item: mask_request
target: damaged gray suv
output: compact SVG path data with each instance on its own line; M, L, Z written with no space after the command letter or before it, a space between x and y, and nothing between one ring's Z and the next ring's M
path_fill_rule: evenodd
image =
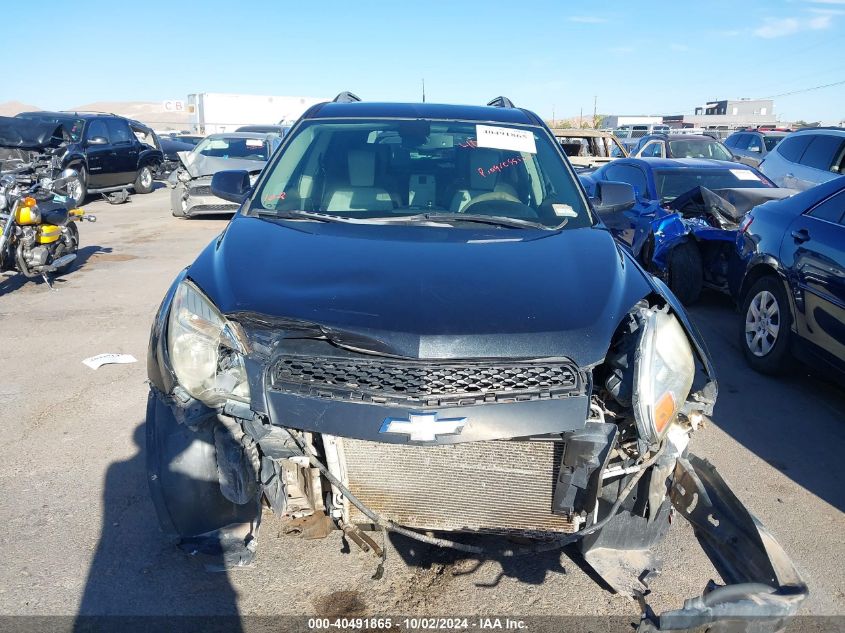
M727 586L709 585L704 594L659 617L646 609L643 630L689 628L727 617L759 627L794 613L808 591L789 559L769 532L748 512L709 463L687 452L689 437L710 414L718 391L712 361L684 309L665 285L645 272L599 220L596 212L623 212L635 202L630 184L603 182L589 201L555 138L540 118L500 97L486 107L366 103L345 92L333 102L314 106L296 123L255 183L247 171L218 171L210 184L215 195L241 206L229 225L172 284L153 323L148 362L151 387L147 410L148 478L159 521L188 551L214 557L226 567L251 563L256 555L262 512L272 510L297 530L315 536L339 529L366 551L381 552L372 531L385 531L479 556L520 556L577 544L589 564L617 591L640 596L654 563L649 553L666 533L675 514L688 520Z

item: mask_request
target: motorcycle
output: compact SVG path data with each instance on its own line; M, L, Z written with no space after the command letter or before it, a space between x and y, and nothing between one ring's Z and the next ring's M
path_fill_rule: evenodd
M29 278L41 276L52 290L50 274L64 273L76 258L79 245L79 233L75 223L83 221L95 222L97 218L75 207L75 201L68 197L80 175L75 170L66 169L55 178L43 178L30 186L23 185L15 175L7 173L0 176L0 271L16 271Z

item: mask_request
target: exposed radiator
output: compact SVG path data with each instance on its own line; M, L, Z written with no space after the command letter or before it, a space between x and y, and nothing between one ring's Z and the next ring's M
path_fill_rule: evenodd
M554 486L563 452L563 444L559 442L497 441L472 442L443 446L408 446L342 438L349 489L369 508L403 525L422 529L452 531L471 531L538 536L552 532L573 532L575 528L566 517L552 514ZM349 503L349 520L354 523L368 523L369 519Z

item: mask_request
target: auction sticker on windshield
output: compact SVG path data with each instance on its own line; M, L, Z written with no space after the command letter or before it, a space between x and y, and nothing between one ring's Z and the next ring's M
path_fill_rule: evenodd
M735 169L730 169L731 172L738 180L753 181L759 180L758 176L753 172L749 170Z
M525 152L533 154L537 153L535 140L533 132L504 127L481 125L476 125L477 147L482 148L487 148Z

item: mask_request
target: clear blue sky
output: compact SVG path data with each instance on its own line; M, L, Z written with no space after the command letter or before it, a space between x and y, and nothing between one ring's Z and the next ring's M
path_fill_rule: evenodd
M606 2L412 0L336 2L263 2L134 0L130 2L75 0L73 7L56 1L4 3L0 59L4 60L0 101L19 100L47 108L65 108L101 100L159 100L184 98L190 92L229 92L276 95L331 96L346 88L369 100L418 100L423 76L429 102L483 103L500 93L548 118L592 113L595 94L599 113L684 113L712 98L765 97L845 80L845 0L711 0L700 2L611 0ZM834 120L845 118L845 86L841 85L774 99L781 119Z

